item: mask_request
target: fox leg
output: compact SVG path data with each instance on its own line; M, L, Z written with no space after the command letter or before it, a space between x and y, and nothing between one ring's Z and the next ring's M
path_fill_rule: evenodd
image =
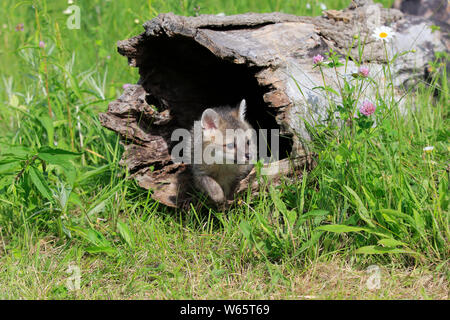
M202 175L195 177L198 187L206 192L211 199L215 202L219 204L225 202L226 200L224 192L222 188L214 179L209 176L205 175Z

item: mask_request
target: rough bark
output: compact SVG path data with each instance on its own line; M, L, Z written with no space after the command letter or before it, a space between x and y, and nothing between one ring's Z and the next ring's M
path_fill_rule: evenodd
M448 29L450 22L450 5L448 4L448 0L395 0L393 6L395 8L405 13L431 19L434 23Z
M396 36L389 46L390 55L412 49L416 51L397 58L394 69L396 94L400 95L423 79L427 63L432 60L435 52L448 50L442 33L429 28L432 22L424 18L404 14L396 9L386 9L367 0L353 2L349 8L343 11L327 10L322 17L303 17L280 13L257 14L251 13L225 17L210 15L191 17L162 14L144 24L145 32L133 38L118 42L118 52L127 57L130 66L139 68L140 77L138 84L128 87L118 99L110 104L107 113L99 114L102 125L120 134L125 150L122 160L142 187L153 190L153 198L166 205L175 207L189 202L191 198L191 181L188 165L173 163L170 156L172 131L177 128L189 129L205 108L238 102L244 97L248 104L247 118L255 128L279 128L284 138L281 142L280 172L272 176L275 182L285 175L299 175L303 168L312 169L313 163L308 147L310 136L303 121L320 121L326 114L326 99L322 92L311 89L323 83L319 69L313 69L312 57L317 54L323 54L331 48L344 58L350 50L351 59L337 71L343 75L357 71L358 48L353 39L357 33L366 43L362 62L369 67L382 88L385 80L381 71L386 61L383 44L370 37L376 25L387 25L395 30ZM254 170L238 185L237 192L244 191L250 186L254 192L258 188ZM325 74L326 82L337 90L338 86L334 70L326 69ZM365 91L365 95L370 96L373 92Z

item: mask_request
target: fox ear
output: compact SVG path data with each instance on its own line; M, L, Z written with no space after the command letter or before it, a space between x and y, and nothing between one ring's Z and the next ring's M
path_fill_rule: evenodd
M213 109L209 108L204 111L202 115L201 122L202 128L203 128L207 130L212 129L217 129L219 125L219 116Z
M247 104L245 99L244 99L240 102L239 109L239 118L241 121L245 121L245 115L247 108Z

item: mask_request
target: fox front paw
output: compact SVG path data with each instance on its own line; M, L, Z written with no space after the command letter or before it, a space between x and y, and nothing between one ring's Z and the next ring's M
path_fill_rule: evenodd
M199 188L206 192L210 199L214 201L215 203L220 204L226 202L226 198L223 190L221 186L212 178L208 176L201 176L196 178Z
M226 198L222 189L219 184L215 183L215 184L210 185L208 190L208 195L215 203L220 204L226 202Z

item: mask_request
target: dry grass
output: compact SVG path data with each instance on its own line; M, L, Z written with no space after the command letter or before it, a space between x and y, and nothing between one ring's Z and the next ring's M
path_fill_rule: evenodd
M73 257L60 248L43 244L36 248L34 255L17 257L2 257L0 261L0 287L5 288L1 293L0 298L29 299L63 299L67 298L86 299L287 299L292 300L315 299L435 299L444 300L448 299L448 275L425 268L415 269L400 269L381 267L380 289L370 290L366 284L371 274L364 268L359 268L337 259L326 262L316 262L303 269L282 265L272 265L270 274L266 263L242 264L234 271L229 268L218 272L200 255L195 259L188 259L189 255L181 256L177 264L173 261L159 264L147 265L146 253L137 253L113 264L104 257L84 256L77 262L81 270L81 289L74 291L67 291L66 282L69 275L65 272ZM279 272L280 277L274 282L274 273Z

